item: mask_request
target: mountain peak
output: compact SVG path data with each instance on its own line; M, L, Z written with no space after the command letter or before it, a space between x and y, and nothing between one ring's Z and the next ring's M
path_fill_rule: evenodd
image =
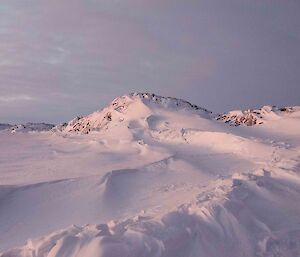
M168 97L157 95L153 93L143 92L132 92L130 94L118 97L113 100L111 104L112 106L117 108L119 107L127 104L134 101L141 101L146 105L149 107L160 107L170 109L168 108L174 109L201 110L208 113L212 113L211 112L204 108L200 107L180 98Z

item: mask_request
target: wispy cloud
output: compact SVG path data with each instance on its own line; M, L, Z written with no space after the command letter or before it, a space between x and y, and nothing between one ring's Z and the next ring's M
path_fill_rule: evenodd
M0 96L0 103L11 103L18 102L29 101L33 101L37 99L33 97L28 95L7 95L5 96Z

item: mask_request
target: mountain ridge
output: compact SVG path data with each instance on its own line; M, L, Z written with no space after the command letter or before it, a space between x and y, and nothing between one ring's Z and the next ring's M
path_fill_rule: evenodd
M98 131L108 127L107 126L110 122L118 120L120 122L124 121L128 115L135 116L131 118L147 118L146 115L150 116L153 111L160 108L167 111L192 113L208 119L220 121L230 125L231 126L238 126L242 125L247 126L251 126L260 125L271 119L277 119L295 112L300 111L300 106L281 107L271 106L264 106L257 109L235 110L224 113L214 113L205 108L199 106L188 101L179 98L162 96L152 93L135 92L120 96L114 99L105 107L85 116L78 116L71 120L57 125L42 122L40 123L35 123L29 122L22 124L12 124L0 123L0 130L8 130L13 133L16 132L41 131L64 132L71 132L87 134L93 131ZM131 107L135 104L134 108Z
M283 115L292 113L300 110L300 107L296 106L292 107L286 107L264 106L258 109L252 109L231 111L226 113L215 113L197 105L182 99L173 97L166 97L150 93L139 93L135 92L127 95L120 96L116 98L107 106L88 115L77 117L68 122L59 125L54 128L53 131L75 132L80 133L87 134L93 131L98 131L106 127L110 122L118 120L121 122L128 118L126 115L132 115L137 118L147 118L147 114L150 116L152 112L160 108L167 111L192 113L208 119L224 122L232 126L238 126L242 125L249 126L260 125L269 119L281 117ZM131 108L133 104L136 104L134 110ZM138 113L142 114L139 117Z

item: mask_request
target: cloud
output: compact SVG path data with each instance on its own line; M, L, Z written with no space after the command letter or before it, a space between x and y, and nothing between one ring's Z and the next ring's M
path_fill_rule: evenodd
M16 122L27 119L54 122L70 119L74 116L88 113L105 106L114 97L133 91L146 91L183 98L212 110L221 112L231 109L256 107L268 103L276 105L299 105L300 93L300 72L299 15L300 1L265 0L238 0L188 0L184 1L172 0L112 0L108 1L88 0L25 0L2 0L0 6L0 105L0 122L6 120Z
M33 97L28 95L11 95L9 96L0 96L0 103L12 103L28 101L34 101L37 99Z

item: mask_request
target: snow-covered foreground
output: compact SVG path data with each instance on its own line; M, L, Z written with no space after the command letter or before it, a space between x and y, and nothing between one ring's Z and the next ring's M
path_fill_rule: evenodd
M299 108L283 112L265 108L262 124L250 127L234 126L215 120L210 112L180 100L147 95L131 95L116 99L112 104L103 110L82 118L78 118L47 132L17 132L13 134L6 130L0 132L0 253L1 257L152 257L201 257L280 256L289 257L300 256L300 113Z

